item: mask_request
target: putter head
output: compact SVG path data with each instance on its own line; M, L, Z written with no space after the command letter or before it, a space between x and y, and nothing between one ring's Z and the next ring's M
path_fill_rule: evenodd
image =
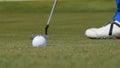
M43 35L43 37L47 40L49 40L50 39L49 35Z
M32 34L31 39L33 39L37 36L39 35L35 34Z
M42 35L36 34L32 34L31 39L33 39L37 36L43 36L47 41L49 39L49 35Z

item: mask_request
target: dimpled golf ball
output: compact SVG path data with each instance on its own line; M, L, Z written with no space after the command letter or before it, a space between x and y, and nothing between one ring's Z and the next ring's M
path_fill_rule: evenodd
M33 47L37 47L46 46L46 39L42 36L37 36L35 37L34 37L32 41L32 45Z

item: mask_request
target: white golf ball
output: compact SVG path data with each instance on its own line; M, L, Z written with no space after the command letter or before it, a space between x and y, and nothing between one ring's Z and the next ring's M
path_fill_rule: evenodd
M42 46L46 46L46 39L42 36L36 36L34 39L33 37L32 44L35 48L36 47Z

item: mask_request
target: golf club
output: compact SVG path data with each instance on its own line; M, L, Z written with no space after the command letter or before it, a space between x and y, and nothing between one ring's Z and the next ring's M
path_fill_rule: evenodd
M42 36L46 39L49 39L48 32L48 30L50 23L52 17L55 9L56 7L56 3L57 5L58 0L54 0L54 3L50 14L45 28L45 35ZM37 36L39 35L34 35L33 33L32 38L32 39Z

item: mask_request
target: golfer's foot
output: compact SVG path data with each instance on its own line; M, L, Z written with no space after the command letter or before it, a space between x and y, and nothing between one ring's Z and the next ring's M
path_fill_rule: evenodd
M113 38L119 38L120 36L120 22L116 21L113 21L107 24L107 25L100 28L95 28L87 29L85 33L86 36L93 39L100 39Z

